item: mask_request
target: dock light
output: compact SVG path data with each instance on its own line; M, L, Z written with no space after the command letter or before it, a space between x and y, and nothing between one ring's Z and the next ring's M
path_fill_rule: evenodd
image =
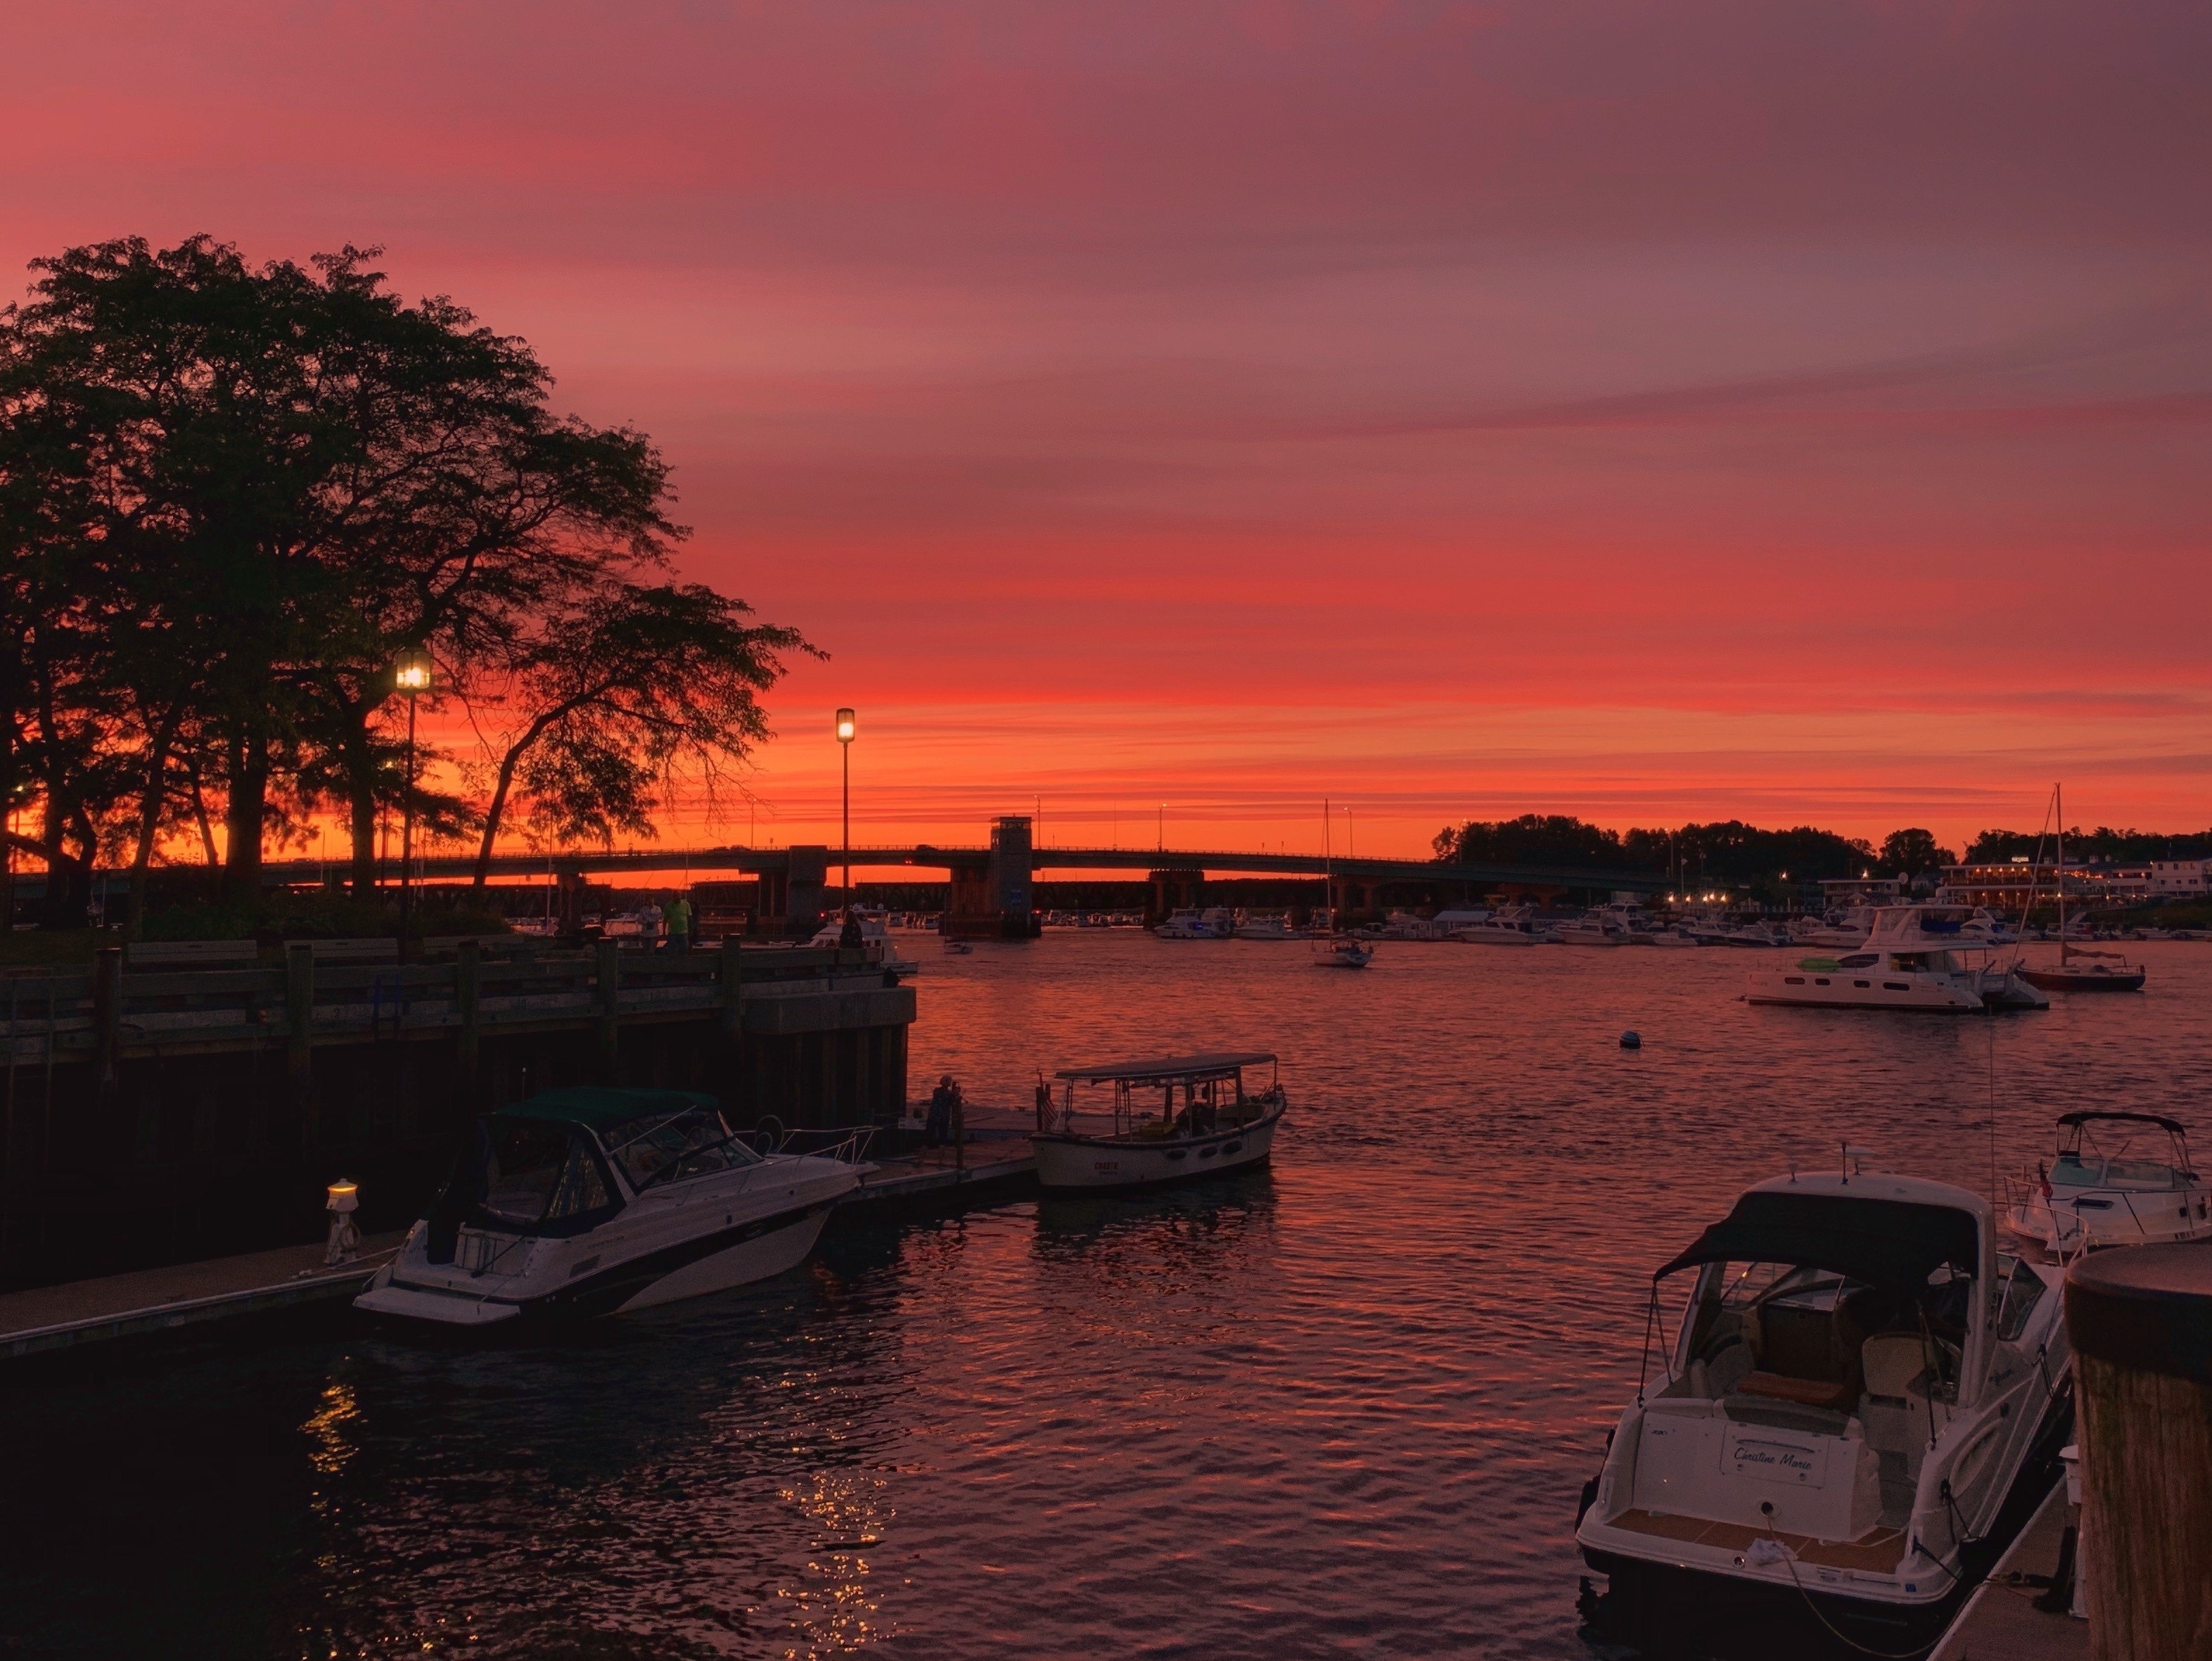
M403 806L402 862L398 939L400 955L405 956L410 910L413 791L416 776L416 706L418 695L431 690L434 664L429 653L418 646L400 651L393 662L394 687L408 699L408 731Z
M856 734L855 711L848 707L837 709L835 717L835 735L841 746L842 772L842 843L843 857L843 912L846 926L841 933L841 945L854 945L852 919L852 871L850 857L849 791L849 760L851 745Z
M353 1216L358 1208L358 1186L351 1179L341 1178L326 1188L326 1209L331 1217L325 1259L326 1267L339 1267L353 1262L358 1256L361 1237Z

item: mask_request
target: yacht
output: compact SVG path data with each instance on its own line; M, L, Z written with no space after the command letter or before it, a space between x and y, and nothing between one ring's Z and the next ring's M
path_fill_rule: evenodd
M1650 936L1650 943L1656 946L1673 948L1695 948L1705 944L1695 932L1678 922L1670 922L1655 927Z
M1731 947L1773 948L1789 946L1792 942L1789 933L1777 925L1761 922L1752 922L1729 928L1723 935L1720 943Z
M880 965L886 973L901 980L921 970L921 964L901 955L889 932L887 914L880 910L855 906L852 917L860 928L863 949L871 961ZM835 947L841 945L843 938L843 918L832 917L810 939L810 946Z
M1631 932L1623 922L1601 911L1590 911L1579 917L1567 919L1553 925L1553 934L1559 943L1571 946L1611 947L1631 944Z
M2016 1181L2003 1224L2008 1232L2038 1243L2063 1259L2088 1248L2212 1238L2212 1217L2205 1183L2194 1172L2183 1125L2170 1117L2135 1112L2086 1110L2060 1116L2057 1148L2049 1165L2039 1165L2033 1177ZM2136 1139L2163 1132L2165 1157L2128 1157Z
M1217 940L1231 938L1235 929L1232 913L1227 908L1179 908L1153 931L1162 939L1180 940Z
M2053 1459L2071 1427L2070 1354L2057 1268L1999 1253L1990 1203L1973 1192L1928 1180L1869 1172L1847 1155L1838 1172L1790 1175L1759 1183L1653 1277L1643 1379L1612 1436L1601 1472L1585 1487L1576 1538L1589 1565L1611 1578L1602 1615L1671 1642L1755 1611L1802 1621L1807 1610L1854 1644L1887 1654L1916 1654L1936 1636L2049 1483ZM1686 1271L1686 1299L1665 1289Z
M732 1134L710 1097L690 1092L580 1087L544 1093L484 1116L453 1177L354 1306L380 1315L454 1327L482 1327L521 1318L582 1317L640 1310L768 1278L796 1266L811 1251L834 1203L856 1188L864 1167L835 1158L757 1153Z
M1288 913L1253 911L1244 914L1233 930L1237 939L1276 941L1304 938L1303 933L1292 928Z
M1789 931L1793 944L1853 950L1863 946L1872 929L1875 907L1861 905L1832 910L1819 918L1802 917L1793 922Z
M1032 1139L1040 1186L1048 1190L1097 1190L1152 1187L1264 1165L1287 1104L1273 1053L1243 1052L1142 1060L1060 1070L1054 1075L1063 1086L1058 1110ZM1079 1110L1079 1086L1107 1091L1107 1099L1096 1113ZM1247 1093L1245 1071L1267 1068L1269 1082L1264 1089ZM1110 1119L1092 1130L1079 1128L1086 1116Z
M1956 933L1929 933L1923 925L1930 907L1881 908L1864 950L1838 956L1805 957L1790 967L1757 969L1749 977L1745 997L1748 1003L1967 1013L2001 1008L2045 1008L2049 1001L2011 967L1989 962L1994 948L1961 939Z
M1533 921L1533 908L1524 905L1504 907L1483 921L1453 929L1453 938L1466 943L1487 945L1526 946L1553 942L1556 938L1552 930Z

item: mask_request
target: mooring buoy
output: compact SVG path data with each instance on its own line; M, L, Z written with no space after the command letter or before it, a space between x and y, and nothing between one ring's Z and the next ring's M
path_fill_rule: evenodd
M1620 1048L1626 1050L1639 1050L1641 1046L1640 1034L1636 1030L1629 1030L1622 1033L1619 1041Z

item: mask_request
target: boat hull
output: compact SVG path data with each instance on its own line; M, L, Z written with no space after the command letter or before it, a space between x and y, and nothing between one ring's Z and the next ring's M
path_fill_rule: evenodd
M1901 1010L1958 1013L1978 1012L1986 1007L1980 994L1949 977L1886 975L1878 970L1854 974L1850 970L1779 971L1756 972L1749 977L1745 997L1749 1003L1809 1007Z
M2146 980L2146 972L2140 970L2120 972L2089 972L2059 970L2039 970L2022 969L2017 971L2021 978L2044 991L2082 992L2134 992L2142 990Z
M1153 1141L1047 1134L1033 1138L1040 1187L1049 1191L1111 1191L1163 1186L1265 1166L1270 1158L1275 1132L1286 1110L1279 1108L1249 1125L1195 1137Z

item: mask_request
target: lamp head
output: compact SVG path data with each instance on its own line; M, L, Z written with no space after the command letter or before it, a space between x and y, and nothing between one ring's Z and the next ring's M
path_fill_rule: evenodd
M433 666L429 653L419 648L412 648L400 653L394 661L394 680L397 690L411 696L428 691L432 685Z
M835 732L837 740L842 744L851 744L856 733L855 713L851 708L841 708L836 712Z

